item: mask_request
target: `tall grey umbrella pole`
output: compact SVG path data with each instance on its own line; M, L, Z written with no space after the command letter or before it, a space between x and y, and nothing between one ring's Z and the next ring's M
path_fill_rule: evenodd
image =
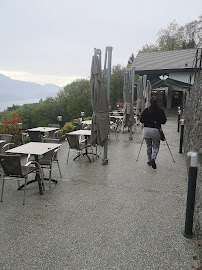
M105 60L104 77L104 84L105 82L106 63L106 60L108 60L107 71L107 97L108 105L110 102L110 88L111 72L111 65L112 53L112 49L114 48L110 47L106 47L105 56ZM107 153L108 143L108 138L105 139L104 148L104 155L102 160L102 164L105 165L109 164L108 163ZM108 54L108 58L107 56Z
M130 77L132 77L131 81L132 91L132 102L134 102L134 88L135 74L135 66L132 66L131 70L132 76Z
M101 63L101 50L99 49L94 48L94 54L98 56L100 60Z
M144 95L144 99L146 99L146 87L147 79L147 75L143 75L143 87Z
M134 86L135 72L135 68L133 65L130 69L130 74L131 84L132 98L132 105L133 107L134 99ZM130 129L130 135L129 140L132 140L133 139L132 134L132 126Z
M107 75L107 98L109 104L110 102L110 89L111 73L111 68L112 52L112 47L106 47L106 48L108 52L108 60Z

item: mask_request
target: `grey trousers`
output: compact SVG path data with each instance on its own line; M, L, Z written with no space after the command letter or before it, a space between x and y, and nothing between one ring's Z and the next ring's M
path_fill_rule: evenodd
M153 159L155 160L159 151L160 145L160 139L158 138L145 138L146 143L147 147L147 151L148 161L152 161L150 160Z

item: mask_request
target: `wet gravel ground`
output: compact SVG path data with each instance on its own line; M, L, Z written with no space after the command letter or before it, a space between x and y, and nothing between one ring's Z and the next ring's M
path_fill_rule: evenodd
M58 156L63 177L60 179L56 164L53 170L53 178L58 179L58 184L52 183L51 188L45 183L46 190L43 196L39 195L37 183L30 184L27 188L26 206L22 206L23 190L17 191L17 185L15 181L7 181L5 185L4 201L0 205L0 270L25 270L40 269L61 270L65 269L72 270L84 269L109 270L115 269L132 270L178 270L200 269L199 254L200 250L196 239L186 239L181 234L181 230L184 229L186 204L187 184L187 173L184 155L179 154L179 134L177 130L177 116L171 116L163 129L175 161L174 164L166 143L162 142L157 160L157 169L153 170L147 163L145 142L143 145L137 163L136 161L142 140L142 129L138 125L133 135L133 140L129 142L129 133L119 132L117 143L115 134L111 132L108 148L108 165L102 165L103 148L101 151L101 157L90 163L86 157L82 158L80 167L79 159L72 161L77 153L71 149L68 167L66 163L68 148L68 142L64 141Z

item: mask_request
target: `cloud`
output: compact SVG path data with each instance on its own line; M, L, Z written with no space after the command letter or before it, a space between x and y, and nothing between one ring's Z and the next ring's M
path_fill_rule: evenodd
M53 84L63 87L75 80L77 79L81 79L76 76L66 76L58 75L40 74L36 74L28 72L20 71L1 70L0 69L0 74L4 74L5 76L9 76L11 79L16 80L31 82L35 82L43 85L46 84Z

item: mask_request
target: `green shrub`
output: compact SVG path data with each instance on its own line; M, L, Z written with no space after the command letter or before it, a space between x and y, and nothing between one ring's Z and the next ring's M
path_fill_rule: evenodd
M28 136L24 138L23 143L25 144L30 142L30 137Z
M85 117L84 120L92 120L92 116L87 116L89 117Z
M58 137L61 137L63 134L68 133L72 131L74 131L74 126L71 122L67 122L63 127L64 128L61 128L58 132Z
M63 132L65 133L68 133L74 130L74 126L71 122L67 122L67 124L66 122L63 128Z
M63 135L63 131L64 130L60 129L57 134L58 134L58 137L61 137Z

